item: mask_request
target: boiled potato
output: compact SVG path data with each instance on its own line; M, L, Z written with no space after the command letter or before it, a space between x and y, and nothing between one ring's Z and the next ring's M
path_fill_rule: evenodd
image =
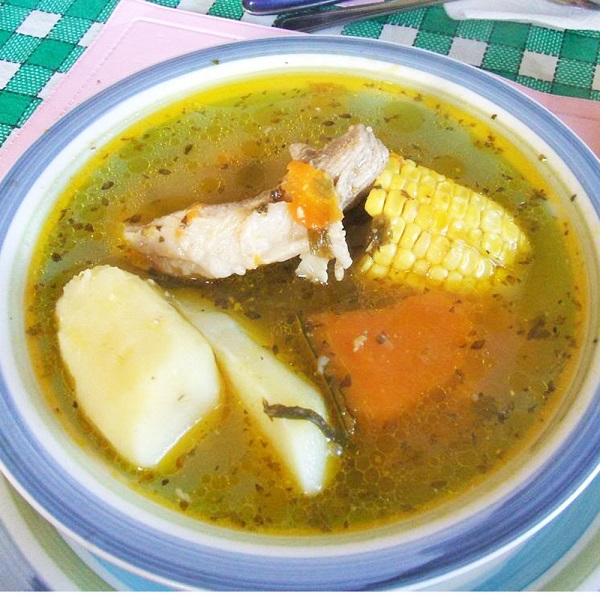
M286 418L271 418L266 414L263 402L300 407L314 411L327 421L328 413L321 393L312 385L278 361L271 351L267 350L253 340L239 321L216 308L211 304L192 296L177 294L177 304L190 321L202 332L212 346L224 376L245 408L269 440L303 492L308 495L320 492L325 484L331 455L329 442L322 431L312 422L305 420L293 420Z
M164 297L155 285L116 267L99 266L81 272L65 286L63 295L57 303L58 337L62 357L74 381L79 406L120 455L135 466L148 468L157 465L184 434L219 404L221 381L212 350L202 334L185 319Z

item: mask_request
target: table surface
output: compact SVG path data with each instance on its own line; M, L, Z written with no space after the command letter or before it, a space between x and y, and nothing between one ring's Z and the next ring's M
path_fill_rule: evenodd
M539 91L600 101L600 32L584 30L560 30L520 23L478 20L451 20L441 6L423 8L348 24L326 31L340 35L387 40L426 49L456 58ZM69 70L97 35L118 4L118 0L0 0L0 147L15 130L22 127L54 86ZM240 0L146 0L159 5L258 24L271 25L275 17L244 14Z
M326 32L340 35L379 39L427 49L462 61L539 91L556 95L600 101L600 32L551 29L527 24L486 21L452 21L441 7L430 7L337 27ZM0 148L25 125L42 102L67 74L102 30L118 4L118 0L0 0ZM190 11L231 20L270 26L276 16L259 16L244 14L239 0L145 0L149 3L182 11ZM4 559L18 553L0 522L0 589L42 589L46 586L29 568L24 560L16 561L24 567L18 571ZM0 513L15 512L16 499L5 489L0 497ZM52 547L66 553L60 540L54 540ZM49 547L48 539L44 538L42 546ZM28 530L31 524L25 523L21 529ZM46 535L56 536L52 530Z

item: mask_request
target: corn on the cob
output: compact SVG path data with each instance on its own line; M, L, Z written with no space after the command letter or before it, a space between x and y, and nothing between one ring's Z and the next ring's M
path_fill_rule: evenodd
M360 269L372 277L400 280L421 286L425 283L453 289L478 289L492 283L507 273L506 268L516 264L530 252L530 243L512 217L503 207L489 198L460 185L430 169L395 154L391 154L388 164L375 183L366 200L365 209L373 219L373 237L360 264Z

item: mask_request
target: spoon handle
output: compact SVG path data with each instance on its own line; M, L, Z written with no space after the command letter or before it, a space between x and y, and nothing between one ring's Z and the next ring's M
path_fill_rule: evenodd
M242 6L245 11L251 14L258 15L264 15L293 12L301 10L311 9L316 7L334 3L340 0L242 0Z
M312 13L301 13L289 15L283 15L274 20L273 25L280 28L298 31L308 32L368 17L384 15L399 11L412 9L418 7L440 4L453 0L388 0L390 1L357 5L344 7Z

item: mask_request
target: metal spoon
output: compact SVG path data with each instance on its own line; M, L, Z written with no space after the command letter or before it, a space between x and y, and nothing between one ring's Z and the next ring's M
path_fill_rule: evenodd
M395 12L413 9L417 7L429 6L441 4L456 0L389 0L389 1L341 7L335 9L316 12L297 13L288 15L284 14L275 19L273 25L280 28L297 31L310 32L324 28L370 17L386 15ZM582 8L592 8L600 11L600 0L550 0L558 4L570 5Z
M317 12L296 13L288 15L284 14L275 19L273 25L280 28L298 31L308 32L368 17L384 15L404 10L409 10L418 7L442 4L450 0L388 0L390 1L335 8L335 9Z

